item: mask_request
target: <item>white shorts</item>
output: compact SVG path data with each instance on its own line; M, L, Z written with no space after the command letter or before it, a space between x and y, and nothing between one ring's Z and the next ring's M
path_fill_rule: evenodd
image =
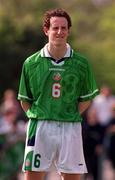
M43 172L51 171L52 167L55 166L58 172L69 173L76 173L80 174L87 173L87 170L84 158L83 149L81 130L81 123L74 123L50 121L45 121L29 120L28 126L27 129L27 135L25 151L25 156L23 166L23 170L26 171L26 170L31 171L45 171Z

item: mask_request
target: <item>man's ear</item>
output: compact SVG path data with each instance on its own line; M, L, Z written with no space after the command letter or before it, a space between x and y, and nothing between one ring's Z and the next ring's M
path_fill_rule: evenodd
M48 36L48 28L47 27L43 27L43 30L46 36Z

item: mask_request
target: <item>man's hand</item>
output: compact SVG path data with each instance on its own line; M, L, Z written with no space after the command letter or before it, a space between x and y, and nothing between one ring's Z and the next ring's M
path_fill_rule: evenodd
M31 106L31 104L25 101L21 101L21 106L24 111L27 112L27 111Z
M79 111L81 115L90 105L91 103L91 101L86 101L84 102L80 102L79 105Z

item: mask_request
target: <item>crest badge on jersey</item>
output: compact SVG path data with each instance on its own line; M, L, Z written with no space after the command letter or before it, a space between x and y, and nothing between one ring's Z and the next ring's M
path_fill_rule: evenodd
M55 73L53 77L53 79L57 81L61 80L61 74L59 73Z
M27 159L25 163L26 166L30 166L30 164L31 164L29 159Z

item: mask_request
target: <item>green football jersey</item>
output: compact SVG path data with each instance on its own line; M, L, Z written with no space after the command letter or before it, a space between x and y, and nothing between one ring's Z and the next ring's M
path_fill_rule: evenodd
M22 101L26 101L31 104L31 108L26 113L29 118L34 118L40 120L51 120L71 122L81 122L82 118L80 114L78 109L78 105L80 101L85 101L89 100L93 98L98 94L98 90L96 84L91 68L88 63L86 59L78 53L70 49L68 50L70 53L62 59L57 62L54 62L53 58L51 58L45 47L38 52L27 58L23 65L21 77L19 90L18 99Z

